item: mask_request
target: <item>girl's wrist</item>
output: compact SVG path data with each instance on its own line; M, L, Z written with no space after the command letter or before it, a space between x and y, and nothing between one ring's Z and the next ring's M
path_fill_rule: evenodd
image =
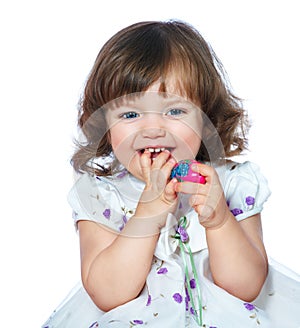
M140 215L137 212L127 223L122 231L122 234L129 237L149 237L157 235L161 234L160 233L160 231L163 225L161 224L163 223L160 217L150 216L145 217Z
M206 220L201 221L200 217L199 219L200 223L206 230L217 230L223 227L228 221L231 218L232 214L229 210L225 210L223 214L222 212L222 215L218 214L220 215L213 217Z

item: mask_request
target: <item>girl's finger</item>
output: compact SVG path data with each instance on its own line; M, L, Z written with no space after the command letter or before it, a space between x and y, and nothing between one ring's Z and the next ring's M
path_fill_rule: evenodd
M170 157L171 154L170 153L168 150L164 150L153 160L152 167L154 169L161 169L162 167Z
M201 163L197 162L199 163L194 163L191 165L191 169L195 172L196 172L206 177L208 177L214 174L214 168L208 165Z
M212 167L202 163L196 163L192 165L191 168L193 171L198 173L205 177L207 183L214 184L218 184L219 182L219 178L217 173L215 169Z
M165 197L167 201L171 203L175 201L177 197L177 194L175 190L175 186L177 182L176 178L174 178L166 185L165 192Z
M198 214L199 221L201 224L206 223L208 223L210 218L212 217L215 210L216 209L208 205L198 205L194 207L195 210Z
M210 187L209 184L203 184L191 182L178 182L176 185L176 191L181 193L188 194L194 194L207 195Z
M146 151L141 155L140 160L141 168L143 177L144 177L146 183L150 182L151 164L151 155L149 151L148 150L144 150Z
M163 176L167 177L167 181L170 176L171 174L171 172L176 163L176 160L172 157L170 157L161 168L160 171L165 175Z
M191 207L195 207L199 205L204 205L207 201L207 197L203 195L195 194L196 195L192 195L189 199L189 203Z

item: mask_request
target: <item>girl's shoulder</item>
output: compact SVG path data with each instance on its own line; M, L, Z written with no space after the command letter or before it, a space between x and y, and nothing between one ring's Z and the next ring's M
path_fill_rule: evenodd
M140 193L143 189L144 183L135 178L125 170L124 170L110 176L100 176L86 172L77 176L75 179L75 183L70 192L70 193L74 192L79 193L96 192L101 194L105 194L107 192L111 192L116 193L125 198L133 198L129 194L133 192Z
M95 221L112 229L117 231L121 230L126 222L132 215L134 213L137 201L143 188L143 185L126 172L121 172L112 176L108 177L99 176L88 173L81 174L76 180L68 195L68 201L73 211L73 217L76 225L77 221L84 220Z
M246 161L241 163L228 160L222 165L218 165L215 167L220 179L229 208L238 220L241 220L261 212L263 208L263 205L271 194L266 177L264 175L258 165L250 161Z
M222 175L222 173L224 178L228 178L232 176L239 176L252 177L252 178L257 175L262 175L259 165L253 162L249 161L239 162L231 160L226 160L219 163L213 163L212 166L214 166L219 175Z
M247 181L251 184L263 184L267 185L268 183L266 178L261 171L260 167L256 163L249 161L242 162L238 162L230 160L227 160L221 163L213 163L212 165L217 172L221 182L224 188L230 184L231 184L233 180L241 183Z

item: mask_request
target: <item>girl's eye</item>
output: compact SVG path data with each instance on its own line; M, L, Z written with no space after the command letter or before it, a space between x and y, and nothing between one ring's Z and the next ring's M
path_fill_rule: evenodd
M184 114L184 110L177 108L173 108L175 109L170 109L166 114L166 115L171 116L179 116L183 114Z
M128 119L133 119L139 117L139 114L135 112L126 112L127 113L123 113L121 116L121 118Z

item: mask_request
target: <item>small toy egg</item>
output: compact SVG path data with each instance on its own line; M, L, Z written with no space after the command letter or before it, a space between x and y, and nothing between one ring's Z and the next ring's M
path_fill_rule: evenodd
M206 183L206 179L200 174L196 172L195 172L191 169L191 165L195 163L199 163L195 160L181 160L176 164L172 170L171 175L171 179L175 177L179 182L184 182L188 181L189 182L193 182L197 183L204 184Z

